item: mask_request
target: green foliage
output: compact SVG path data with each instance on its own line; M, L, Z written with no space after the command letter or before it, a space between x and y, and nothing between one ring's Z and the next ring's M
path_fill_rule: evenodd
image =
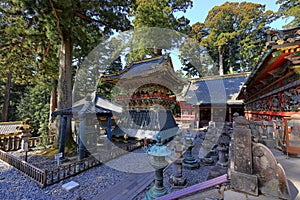
M266 40L265 31L269 28L268 25L277 17L275 13L269 10L265 11L265 5L258 4L247 2L237 3L239 2L227 2L219 6L216 6L209 11L204 23L198 23L193 25L191 33L191 36L199 41L200 45L206 47L212 59L215 63L219 63L220 59L223 57L222 61L225 73L229 73L230 68L237 71L241 70L246 71L251 69L257 61L260 55ZM223 56L220 58L220 53Z
M175 103L176 104L172 104L171 106L171 110L173 114L175 117L179 117L181 114L181 110L179 105Z
M35 35L39 34L35 28L30 26L31 22L27 19L25 14L22 10L19 3L17 2L7 0L1 3L0 12L1 17L0 18L0 75L2 79L6 78L8 73L11 72L13 75L13 82L19 84L24 84L33 81L33 75L36 71L36 67L33 67L36 59L36 54L32 53L32 49L36 49L36 45L38 42L32 37L30 41L27 36L30 35Z
M153 27L162 28L166 28L184 33L186 33L190 30L189 21L186 17L181 17L177 19L174 15L175 12L183 11L184 13L188 8L192 7L192 0L153 0L149 1L143 0L136 0L133 5L131 15L134 16L133 22L134 24L134 28L137 29ZM142 59L149 57L160 55L162 54L162 49L158 49L154 46L150 48L145 46L146 43L155 44L156 37L152 35L150 31L147 36L147 32L143 34L143 38L134 38L136 43L139 48L132 51L128 57L128 62L130 62ZM164 46L167 48L171 48L173 42L171 38L166 39ZM152 39L153 41L148 42ZM158 36L161 37L162 35Z
M116 95L118 95L118 89L112 84L106 82L102 82L100 81L97 85L97 93L103 96L108 99L113 100L114 100ZM123 68L122 61L121 63L121 58L120 56L115 60L113 61L109 67L108 66L104 72L106 74L116 74L122 70Z
M201 77L206 76L216 75L216 68L213 61L209 55L207 50L199 45L198 41L194 39L188 38L185 42L180 48L180 53L179 57L183 66L181 70L185 71L188 78L197 76Z
M10 92L10 102L8 112L8 120L6 121L22 121L22 119L18 114L17 110L17 106L18 106L23 94L25 90L25 86L19 85L12 83L11 89ZM3 94L4 94L5 87L5 83L1 81L0 82L0 93ZM2 110L4 102L4 95L0 95L0 110Z
M104 73L107 74L114 74L119 72L123 69L122 60L121 62L121 57L119 56L118 58L111 63L111 65L106 68Z
M0 75L4 82L8 72L13 74L13 82L19 84L30 85L34 88L40 86L40 80L47 80L51 78L58 79L59 83L58 87L59 97L58 104L60 109L71 106L72 80L72 75L75 71L74 63L79 66L91 50L103 39L113 33L113 30L119 31L123 31L130 28L130 22L127 17L131 1L116 0L112 1L52 0L47 1L41 0L5 0L1 2L0 14ZM36 134L44 132L46 128L46 112L49 108L48 104L49 97L42 98L43 95L47 96L50 94L48 90L42 90L47 93L43 94L38 94L36 90L32 90L28 88L28 91L22 99L21 106L18 107L21 119L29 117L35 129ZM30 107L26 102L33 102L34 107ZM41 97L44 103L37 102ZM31 97L36 95L36 100ZM39 110L39 113L34 111Z
M38 85L32 86L27 86L23 96L20 100L20 101L16 108L17 112L18 115L21 120L29 119L29 123L32 127L32 132L34 136L41 135L47 135L48 129L49 115L50 83L46 83L49 81L44 81L46 82L42 82Z
M293 17L292 21L285 25L284 27L287 28L291 28L300 25L300 0L277 0L276 3L280 5L278 12L283 18L286 18Z

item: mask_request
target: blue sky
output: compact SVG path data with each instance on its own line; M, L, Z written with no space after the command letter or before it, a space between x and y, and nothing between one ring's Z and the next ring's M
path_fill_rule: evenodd
M228 2L225 0L194 0L193 2L193 6L190 10L189 8L186 13L178 13L178 17L183 15L189 19L191 21L190 24L193 24L197 22L204 22L205 19L208 13L214 6L218 6L224 4L222 3ZM229 2L251 2L255 3L264 4L266 5L266 9L269 10L277 11L280 5L276 4L276 0L233 0ZM275 22L271 24L271 27L277 29L282 29L282 26L286 24L286 20L280 19Z

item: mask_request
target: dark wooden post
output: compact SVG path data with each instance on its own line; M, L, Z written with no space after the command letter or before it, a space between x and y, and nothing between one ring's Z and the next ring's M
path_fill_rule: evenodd
M111 150L111 143L112 139L111 128L111 116L107 116L107 147L105 147L109 150Z
M62 158L64 158L65 150L66 134L67 116L66 118L66 116L62 116L61 121L61 127L60 138L59 153L62 153L63 154Z
M78 160L82 160L84 157L84 137L85 133L86 119L84 115L81 119L80 117L79 133L78 142Z
M42 175L42 187L43 189L46 185L47 187L47 178L48 172L46 169Z

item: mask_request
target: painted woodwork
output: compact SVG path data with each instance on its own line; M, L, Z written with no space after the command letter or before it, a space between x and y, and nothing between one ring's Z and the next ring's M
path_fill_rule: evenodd
M245 114L249 119L256 120L283 120L284 117L288 117L300 111L300 77L298 68L300 56L300 26L292 29L280 31L269 31L269 34L276 35L276 37L268 36L269 40L263 53L261 58L250 75L248 80L247 80L243 89L237 99L244 99L245 105ZM277 37L280 42L271 40Z

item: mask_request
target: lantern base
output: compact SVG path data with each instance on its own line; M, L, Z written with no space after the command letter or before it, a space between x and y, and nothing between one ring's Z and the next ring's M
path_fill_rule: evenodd
M172 188L180 189L181 188L185 188L187 186L187 182L186 178L182 177L177 177L172 175L169 180L170 185L171 183Z
M227 160L227 162L223 162L219 161L215 164L221 167L228 167L229 163Z
M151 188L146 194L146 195L145 199L148 200L153 200L157 198L165 195L169 193L168 192L166 188L165 187L161 188L158 188L154 186L154 187Z
M183 161L183 166L186 168L192 169L197 168L201 167L200 166L199 161L198 163L198 159L186 159L184 160Z

